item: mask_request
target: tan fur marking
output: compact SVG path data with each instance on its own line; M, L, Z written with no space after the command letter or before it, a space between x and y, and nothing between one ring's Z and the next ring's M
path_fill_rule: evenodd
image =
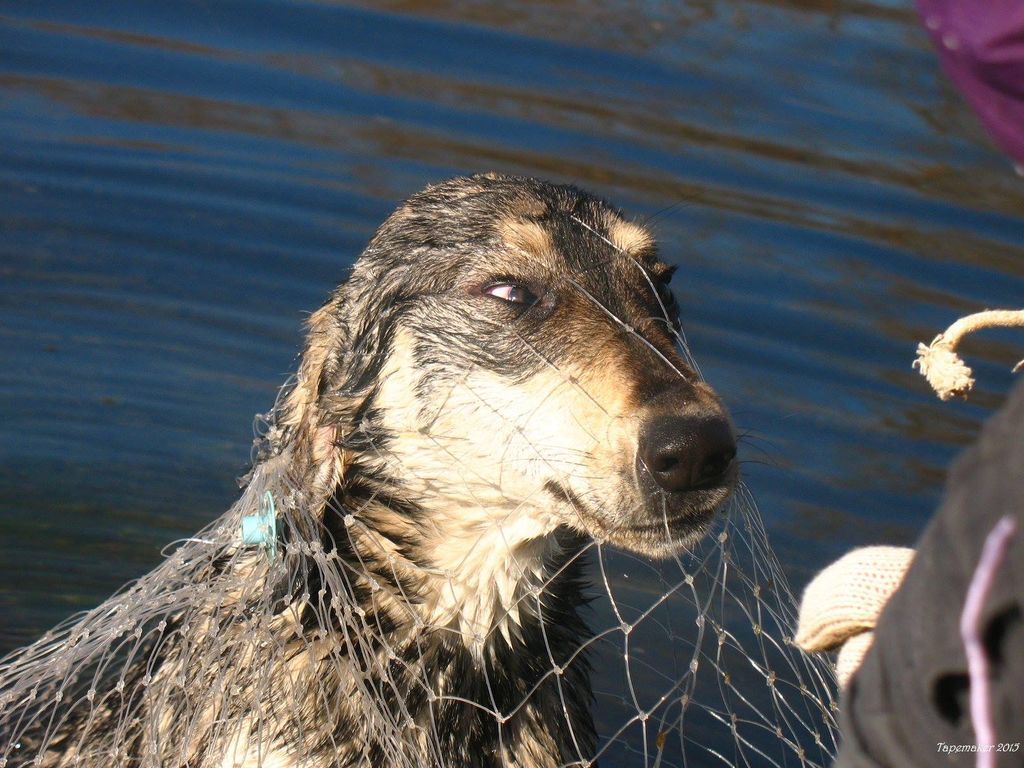
M322 372L332 345L337 344L337 334L334 328L335 323L334 316L335 308L331 302L312 313L307 324L308 330L306 346L294 388L288 395L284 412L288 418L281 426L297 427L304 425L312 430L317 425L307 423L315 418L311 412L317 398L317 390Z
M514 218L507 218L497 223L498 233L502 240L513 248L533 256L539 256L553 253L554 247L549 233L541 224L526 219Z
M628 254L634 255L653 246L653 237L644 229L635 223L619 219L615 219L609 222L608 237L615 247Z
M635 394L636 374L629 370L629 351L610 341L598 349L581 369L574 376L589 397L598 402L610 417L617 418L632 416L636 408Z
M522 218L538 218L548 213L548 206L542 201L531 195L523 195L512 202L509 207L510 213L515 216Z

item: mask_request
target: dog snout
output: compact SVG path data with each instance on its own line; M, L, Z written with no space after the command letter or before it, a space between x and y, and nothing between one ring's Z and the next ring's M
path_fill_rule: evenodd
M715 487L726 483L732 474L736 452L736 440L730 420L722 409L716 407L677 412L652 413L645 419L640 430L638 457L657 485L666 492L681 492Z

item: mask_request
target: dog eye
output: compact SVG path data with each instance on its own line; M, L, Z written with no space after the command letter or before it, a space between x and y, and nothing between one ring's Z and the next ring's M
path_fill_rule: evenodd
M521 285L509 283L498 283L483 289L483 293L510 303L526 305L528 306L536 303L538 299L529 289Z
M664 268L658 270L657 275L657 280L666 284L668 284L678 269L678 265L665 265Z
M678 305L674 293L668 285L659 285L657 292L660 301L665 310L670 312L674 311L678 311Z
M669 285L668 280L660 281L655 285L660 306L671 326L677 331L680 329L679 312L679 306L675 296Z

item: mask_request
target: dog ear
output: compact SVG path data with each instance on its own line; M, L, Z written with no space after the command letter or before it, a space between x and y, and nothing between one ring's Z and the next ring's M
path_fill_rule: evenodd
M337 448L340 424L336 413L327 413L321 404L323 393L348 343L343 319L344 291L343 285L333 293L327 303L312 314L307 323L307 335L298 370L290 389L284 392L275 409L273 422L281 445L290 445L294 459L305 467L296 467L298 474L314 481L316 489L329 490L340 477L342 458Z
M351 278L336 289L325 304L311 315L307 323L307 335L298 370L291 387L283 393L274 412L273 424L277 431L276 442L279 449L290 445L295 460L307 463L302 475L323 490L329 490L341 478L346 458L341 445L350 433L358 427L365 405L372 396L380 370L390 349L390 336L399 302L385 277L357 269ZM308 476L311 468L315 477Z

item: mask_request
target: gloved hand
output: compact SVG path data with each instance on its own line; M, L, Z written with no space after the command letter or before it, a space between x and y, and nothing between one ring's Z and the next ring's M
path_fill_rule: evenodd
M806 587L801 603L795 642L807 652L822 652L840 648L836 668L840 686L844 688L852 675L859 667L873 640L873 630L884 606L899 586L916 553L913 549L884 546L872 546L851 551L817 575Z

